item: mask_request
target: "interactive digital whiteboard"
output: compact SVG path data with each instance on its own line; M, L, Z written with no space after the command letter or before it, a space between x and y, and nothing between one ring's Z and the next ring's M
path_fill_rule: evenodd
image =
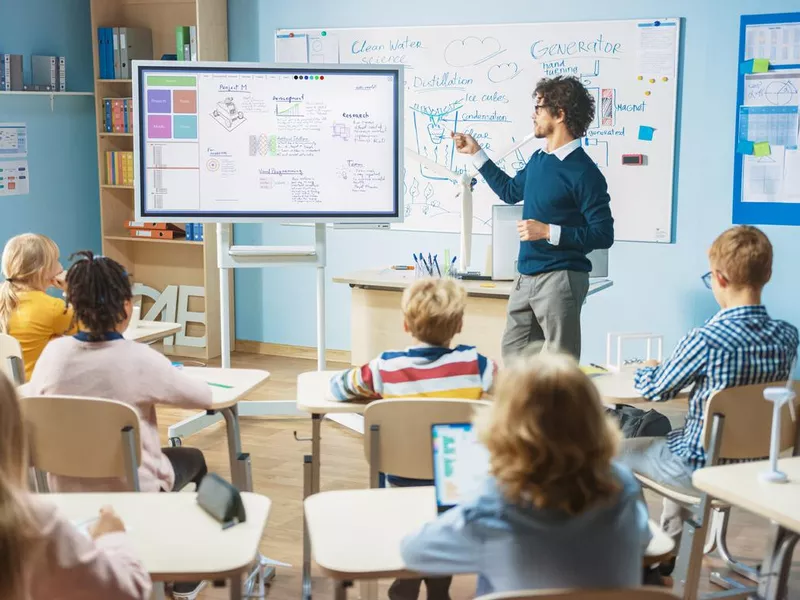
M402 167L403 132L401 115L403 79L402 67L283 67L243 63L150 61L135 61L133 79L136 218L144 221L241 222L277 218L283 221L392 222L402 220Z

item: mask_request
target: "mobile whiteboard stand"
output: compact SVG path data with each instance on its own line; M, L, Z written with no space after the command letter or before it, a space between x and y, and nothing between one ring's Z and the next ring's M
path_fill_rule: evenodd
M315 242L313 246L238 246L233 244L232 225L219 223L217 227L218 244L217 251L217 260L220 271L221 364L221 368L230 368L231 350L229 269L242 268L261 268L302 265L315 266L317 271L316 289L317 293L317 370L325 370L325 277L326 255L326 223L315 223ZM239 416L299 416L307 414L297 410L295 400L279 401L248 401L238 403ZM218 413L210 414L200 413L167 428L171 445L180 445L180 438L192 435L221 420L222 416Z

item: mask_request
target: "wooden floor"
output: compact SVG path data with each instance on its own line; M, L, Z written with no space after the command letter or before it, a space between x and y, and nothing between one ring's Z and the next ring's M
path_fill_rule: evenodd
M241 425L243 450L251 455L254 490L271 498L272 510L260 550L270 558L291 564L292 568L280 568L269 595L276 600L295 600L301 596L302 540L302 456L310 453L310 443L296 441L293 434L310 436L310 420L306 418L282 418L243 418ZM361 436L328 421L323 421L321 487L324 490L368 488L367 465L363 453ZM316 369L315 361L237 353L232 358L233 367L266 369L271 373L270 379L247 397L252 400L294 400L297 374ZM734 510L729 536L731 550L740 558L753 562L759 561L763 555L768 527L766 522L745 512ZM224 425L217 424L184 440L184 445L196 447L204 452L210 470L230 478ZM158 413L162 443L167 444L167 427L193 414L189 411L159 408ZM475 581L473 577L457 577L450 592L454 599L474 597ZM332 597L332 586L312 568L314 579L313 591L316 597ZM795 560L789 598L800 597L800 561ZM227 599L227 590L207 588L199 597L203 599ZM701 591L719 591L708 583L708 566L715 563L715 559L708 559L701 581ZM651 515L657 518L660 511L660 501L655 497L648 497ZM388 582L381 582L381 596L385 598ZM329 369L343 368L347 365L329 363ZM350 591L350 597L358 598L358 588Z

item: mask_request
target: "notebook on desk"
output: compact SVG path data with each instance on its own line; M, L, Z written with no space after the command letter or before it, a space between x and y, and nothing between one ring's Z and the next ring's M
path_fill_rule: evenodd
M487 449L478 441L472 423L443 423L431 425L431 431L434 481L437 507L439 514L446 511L478 491L489 470L489 454Z

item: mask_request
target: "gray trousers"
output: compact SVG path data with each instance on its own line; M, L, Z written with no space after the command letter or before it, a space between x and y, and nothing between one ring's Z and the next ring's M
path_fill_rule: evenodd
M650 437L624 439L620 451L619 461L627 466L633 471L660 483L685 489L688 494L700 494L692 485L692 468L682 459L671 452L667 445L666 438ZM691 516L691 511L672 501L664 498L660 523L662 530L679 542L684 521Z
M537 275L519 275L509 297L506 328L502 340L502 355L504 360L520 353L531 344L544 341L544 349L559 350L569 353L579 360L581 351L581 336L580 313L589 289L589 276L587 272L561 270Z

